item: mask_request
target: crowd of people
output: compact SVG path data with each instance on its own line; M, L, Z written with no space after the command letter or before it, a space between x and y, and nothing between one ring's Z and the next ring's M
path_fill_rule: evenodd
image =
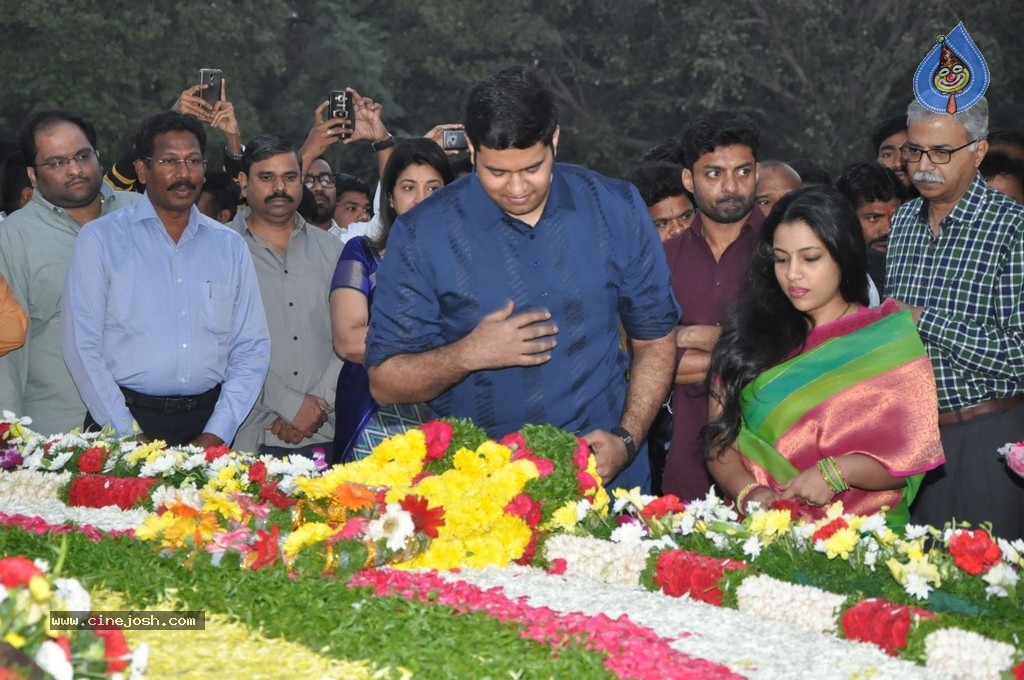
M872 140L877 157L851 162L835 180L809 160L760 159L761 130L735 110L705 113L644 155L624 180L556 160L560 132L553 96L533 71L517 65L482 80L470 93L462 123L438 125L423 137L397 140L387 130L379 103L352 90L347 117L330 117L328 101L317 106L303 144L267 132L244 143L226 91L211 105L198 85L184 90L175 105L142 121L130 150L103 173L94 126L77 112L53 109L31 113L3 165L0 248L0 407L28 417L43 434L106 426L123 436L283 455L326 454L331 463L360 459L386 437L439 416L467 417L498 438L529 423L548 423L578 433L590 446L605 484L697 499L715 487L744 511L752 503L796 502L811 517L839 499L852 512L885 512L890 523L989 522L1005 539L1024 538L1024 484L999 461L997 448L1024 435L1024 134L989 130L986 100L950 115L911 102L906 113L882 124ZM379 180L337 172L324 156L333 146L367 143L377 158ZM222 169L207 169L208 129L223 135ZM464 131L467 150L445 148L453 131Z

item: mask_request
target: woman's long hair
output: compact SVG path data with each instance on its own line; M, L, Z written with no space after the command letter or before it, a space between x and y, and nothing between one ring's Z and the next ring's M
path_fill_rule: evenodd
M762 372L802 349L813 324L811 316L795 308L779 285L775 272L774 235L781 223L803 222L813 230L838 265L841 273L839 292L845 301L868 305L866 250L857 215L852 205L838 190L826 185L813 185L790 192L777 203L762 226L759 240L748 267L745 291L714 348L708 373L709 395L720 402L722 409L719 415L700 431L699 440L708 458L722 455L738 436L741 423L739 404L741 390Z
M381 179L381 199L380 211L382 228L379 237L372 243L372 247L380 254L385 249L391 228L397 216L391 201L399 176L408 167L414 165L427 165L435 169L440 175L445 186L454 181L455 177L447 156L437 143L427 138L417 137L403 140L397 143L385 166Z

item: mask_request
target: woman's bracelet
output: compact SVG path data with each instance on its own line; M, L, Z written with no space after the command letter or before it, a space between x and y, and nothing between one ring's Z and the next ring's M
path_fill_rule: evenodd
M833 457L828 457L818 461L818 468L824 480L828 485L836 494L844 492L850 488L845 478L841 469Z
M736 496L736 506L741 512L745 512L744 504L750 493L759 488L769 488L755 481L745 486L741 490Z

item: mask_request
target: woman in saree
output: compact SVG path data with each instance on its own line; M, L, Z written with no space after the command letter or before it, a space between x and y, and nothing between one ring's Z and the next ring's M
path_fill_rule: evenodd
M427 405L398 405L380 408L370 395L368 376L363 364L370 313L376 281L376 272L385 253L389 233L396 218L430 196L432 192L453 181L454 175L446 155L437 143L427 138L412 138L398 142L383 171L381 181L381 235L375 241L363 236L352 239L346 244L338 263L331 286L331 317L335 351L346 361L339 375L336 397L336 430L332 463L349 462L369 455L374 447L386 438L416 427L434 417Z
M820 185L801 188L782 198L765 222L748 270L748 289L714 350L711 362L711 421L701 434L709 468L718 485L744 513L754 501L766 507L776 500L792 499L806 506L804 514L818 518L833 501L842 501L845 512L865 515L883 511L891 528L907 524L910 505L924 473L944 462L938 427L936 386L930 364L909 312L901 312L891 300L876 309L868 309L865 247L855 210L835 188Z

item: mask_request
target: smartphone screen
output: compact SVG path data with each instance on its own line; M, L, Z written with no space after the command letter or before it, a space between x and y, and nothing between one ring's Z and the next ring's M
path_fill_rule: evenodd
M199 94L206 102L213 106L220 100L222 87L222 71L218 69L201 68L200 71L200 83L209 86L205 89L201 90Z

